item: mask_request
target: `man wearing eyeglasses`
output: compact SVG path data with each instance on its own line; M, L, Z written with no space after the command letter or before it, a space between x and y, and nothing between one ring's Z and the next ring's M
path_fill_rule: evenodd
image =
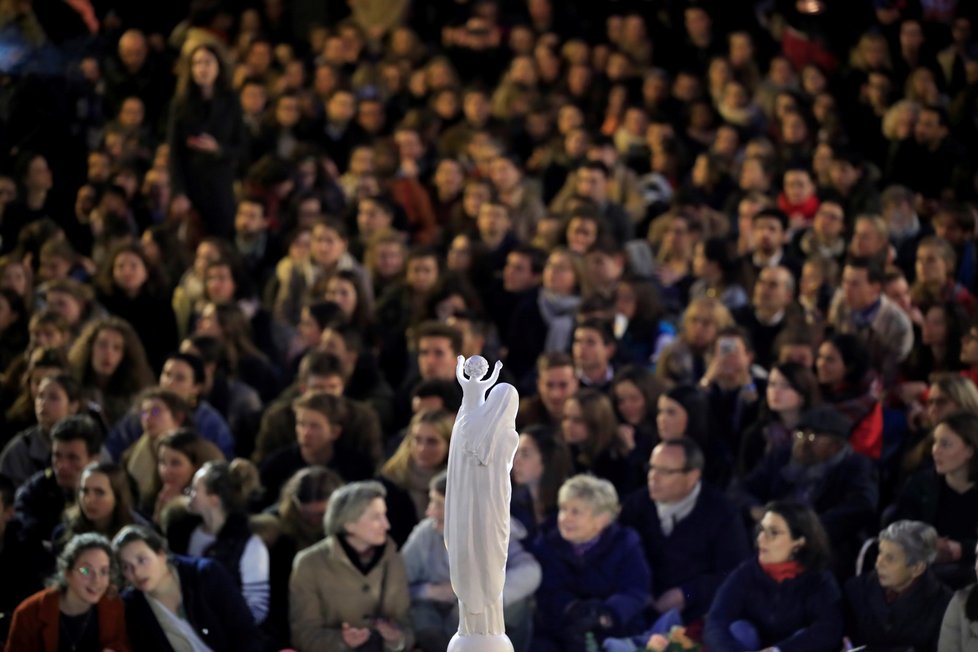
M848 439L853 423L831 406L817 406L802 415L791 446L772 450L734 492L757 521L763 514L763 505L773 500L795 500L811 507L819 516L829 536L838 567L848 572L861 543L875 527L875 516L879 499L879 486L876 468L870 459L853 451Z
M673 609L682 610L684 622L690 622L703 616L710 606L715 592L727 574L750 555L750 545L742 522L735 507L719 490L702 482L704 456L700 446L691 438L662 441L653 451L649 464L647 489L640 489L625 499L619 522L638 530L652 572L654 607L660 614Z

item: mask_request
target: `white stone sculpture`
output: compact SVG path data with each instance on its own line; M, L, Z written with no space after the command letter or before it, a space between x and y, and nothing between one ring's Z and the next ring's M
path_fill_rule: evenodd
M459 630L448 646L448 652L513 652L513 647L505 633L502 599L510 531L511 470L519 439L514 426L520 399L515 388L505 383L492 388L487 399L485 394L497 380L503 363L497 361L491 377L481 380L489 365L480 355L466 359L459 355L455 374L463 390L463 399L453 430L449 452L444 535L448 550L451 582L459 601Z

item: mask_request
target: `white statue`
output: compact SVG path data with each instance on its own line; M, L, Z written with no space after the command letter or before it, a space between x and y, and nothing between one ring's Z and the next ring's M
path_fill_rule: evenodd
M512 385L504 383L493 388L486 399L486 392L497 380L502 364L497 361L492 374L486 381L481 379L488 369L488 362L479 355L466 360L459 355L456 371L457 378L463 389L463 401L453 429L449 454L444 535L448 550L451 582L459 601L459 629L449 645L448 652L513 652L512 645L505 633L502 599L510 531L511 470L519 439L514 426L519 404L518 393Z

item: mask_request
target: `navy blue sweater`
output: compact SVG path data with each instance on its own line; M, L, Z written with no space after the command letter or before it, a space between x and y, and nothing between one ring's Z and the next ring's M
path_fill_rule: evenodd
M757 630L762 648L777 647L783 652L836 652L840 649L843 635L843 614L840 589L830 571L808 571L781 583L776 582L763 571L755 557L745 562L729 575L720 588L708 615L705 631L705 643L711 652L744 652L730 632L731 623L743 620L749 622Z

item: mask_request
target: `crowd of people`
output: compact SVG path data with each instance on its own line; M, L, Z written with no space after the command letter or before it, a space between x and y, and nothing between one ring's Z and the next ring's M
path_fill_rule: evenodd
M961 0L584 1L580 0L186 0L140 4L108 0L0 0L0 638L9 650L294 650L444 652L459 623L444 541L447 456L462 392L454 376L459 355L503 361L502 378L521 392L504 601L506 628L517 652L632 651L676 625L711 651L978 650L978 158L978 4Z

